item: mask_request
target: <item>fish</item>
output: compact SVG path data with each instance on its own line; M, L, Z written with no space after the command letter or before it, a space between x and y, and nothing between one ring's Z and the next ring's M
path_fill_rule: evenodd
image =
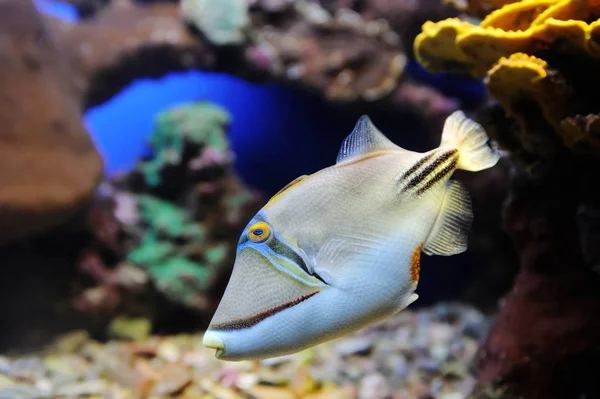
M256 360L291 354L350 333L382 320L404 309L419 298L416 290L419 280L421 254L448 256L466 252L468 235L473 218L470 196L461 182L449 179L456 169L474 172L494 167L501 156L481 125L467 117L459 109L445 119L439 148L423 153L406 150L389 140L366 115L360 116L353 130L342 143L335 164L311 174L298 177L276 193L252 219L241 234L231 275L222 297L203 337L203 345L214 350L216 358L227 361Z

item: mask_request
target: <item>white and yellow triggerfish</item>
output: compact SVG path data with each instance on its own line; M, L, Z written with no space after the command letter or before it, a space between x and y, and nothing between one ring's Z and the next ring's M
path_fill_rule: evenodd
M461 182L448 180L455 170L479 171L496 165L500 155L489 144L484 128L458 111L446 119L439 148L424 153L408 151L394 144L375 127L367 116L362 116L353 131L343 142L335 165L310 175L297 178L272 197L250 222L241 235L231 279L203 340L205 346L216 349L217 358L228 360L257 359L293 353L356 330L400 311L416 300L420 253L431 255L451 255L463 252L467 249L467 234L473 218L469 196Z

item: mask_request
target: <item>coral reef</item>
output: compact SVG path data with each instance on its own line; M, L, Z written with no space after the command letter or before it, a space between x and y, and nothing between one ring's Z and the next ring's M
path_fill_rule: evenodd
M229 113L220 108L208 103L201 102L188 107L183 107L157 115L155 130L151 136L149 145L154 152L153 159L142 161L138 167L144 176L144 180L149 186L154 187L165 183L166 176L160 176L161 172L169 173L172 168L182 164L186 146L211 147L210 154L196 161L194 165L198 168L209 165L210 160L219 163L227 163L232 156L228 151L228 143L225 135L225 131L230 121Z
M57 41L45 22L37 13L31 1L3 1L0 6L0 96L3 100L0 109L0 120L2 124L0 135L0 220L0 242L5 244L38 233L65 222L75 215L91 198L102 175L102 161L83 125L70 64L64 59L65 49Z
M244 187L233 171L233 157L226 138L229 116L223 109L203 101L173 108L158 115L155 129L150 141L150 155L139 162L134 171L103 181L91 205L75 215L74 221L39 237L0 247L0 264L11 266L0 268L0 280L13 282L0 292L0 303L7 304L0 312L0 324L19 326L0 330L0 350L41 346L56 333L67 328L84 327L99 338L109 333L123 337L121 326L132 324L118 316L143 318L155 331L169 331L202 327L214 310L229 277L240 231L265 201L261 195Z
M87 18L77 23L62 21L50 17L46 18L58 40L68 51L67 56L73 68L72 73L77 84L76 89L80 103L86 108L105 102L136 79L146 77L160 77L171 71L198 69L211 70L216 67L215 55L206 45L195 39L182 22L180 18L178 6L174 4L162 3L138 5L128 0L82 2L82 7L87 7L91 10L101 9L102 12L90 12Z
M76 302L78 308L86 312L115 314L118 310L155 319L162 316L158 310L139 307L135 299L136 291L148 302L148 281L159 296L163 296L174 306L211 314L231 271L238 236L247 221L260 207L262 200L258 194L245 189L234 174L232 166L232 156L226 137L229 115L222 109L206 102L198 102L164 111L156 117L156 126L149 142L152 155L139 162L135 171L106 183L104 197L113 199L115 207L97 218L105 221L102 225L113 226L97 240L103 245L88 249L82 259L81 270L95 279L96 285L86 289ZM104 249L111 249L112 256L106 256Z
M245 57L250 64L280 80L285 76L286 80L299 81L309 89L323 93L329 100L342 102L362 100L371 101L384 97L394 90L404 69L406 58L400 47L400 39L390 28L385 20L364 21L360 15L348 9L340 9L333 15L316 3L307 1L289 2L276 9L268 6L268 2L256 2L248 12L246 1L229 1L250 14L251 22L245 28L248 33L248 39L244 41L240 34L240 44L245 44ZM191 13L194 8L185 6L190 3L214 8L217 2L204 0L200 1L183 1L184 18L192 21L198 29L210 39L220 33L220 27L214 27L215 33L205 23L213 18L209 13ZM234 18L240 12L229 12L230 18ZM231 21L232 28L237 32L237 24ZM212 44L221 44L212 40Z
M224 0L219 2L208 0L183 0L181 3L181 8L184 19L194 25L213 43L217 45L230 45L241 44L245 41L246 35L250 27L250 18L247 7L246 0Z
M415 40L415 51L418 59L426 67L436 72L441 70L466 72L478 77L484 77L491 94L500 101L510 117L517 121L518 129L508 129L498 140L520 162L534 171L544 168L565 146L578 154L592 155L598 147L598 140L595 134L596 103L599 97L591 88L595 79L594 72L600 63L595 33L600 25L593 17L600 11L600 7L595 1L523 1L508 5L492 13L477 25L454 18L435 23L429 22L423 25L423 32Z
M490 13L478 26L457 18L425 23L415 42L415 53L422 64L433 71L466 72L482 78L497 102L486 105L480 112L479 118L516 166L504 212L504 227L512 237L519 254L520 269L513 288L504 301L499 316L478 356L479 382L483 390L490 388L523 398L556 398L595 397L600 395L600 384L595 376L600 355L600 340L597 333L600 310L600 277L597 272L598 250L598 212L600 200L591 185L598 162L598 109L597 74L600 64L597 48L600 3L592 0L531 1L512 2Z
M158 77L172 71L195 69L223 71L254 81L275 81L316 92L334 102L351 105L360 104L364 108L386 105L392 107L409 107L426 117L444 117L456 109L457 103L431 88L415 82L405 71L406 55L403 48L411 43L417 26L428 17L445 17L453 15L452 7L440 7L439 0L394 3L342 4L349 2L273 1L229 0L225 1L204 0L184 1L180 4L170 1L136 1L72 0L85 18L75 24L48 18L58 38L72 49L70 59L79 70L75 72L85 108L107 100L134 80L141 77Z
M203 103L161 115L153 140L154 155L142 161L134 172L104 183L90 208L85 208L102 174L102 164L80 121L82 110L105 102L137 78L159 77L173 71L196 69L228 72L252 81L276 81L314 92L356 113L381 110L411 112L437 139L442 120L457 107L459 102L414 79L404 66L415 29L425 18L452 16L450 7L441 7L438 0L414 2L366 1L293 2L284 0L245 1L250 27L241 29L241 42L222 41L202 32L207 25L184 22L182 5L175 1L107 0L74 0L82 17L76 24L37 14L31 1L8 0L0 6L3 36L8 44L0 49L3 71L0 92L9 100L0 112L5 121L5 167L0 177L14 184L0 198L0 219L4 226L0 241L11 240L16 244L0 248L0 264L23 266L0 268L0 280L13 282L0 293L0 303L18 304L0 312L0 325L19 324L28 334L20 334L18 328L1 330L0 346L10 346L10 342L43 343L47 325L59 331L61 325L83 325L80 318L67 312L76 293L75 308L93 316L91 331L98 332L116 313L149 316L159 324L182 308L210 312L213 300L219 296L232 264L232 242L236 242L241 227L262 201L239 182L231 167L231 155L222 134L229 117L219 109ZM39 231L44 235L23 241L18 239ZM473 181L473 186L485 191L486 183ZM176 219L164 225L161 218L165 214ZM221 4L240 5L230 0ZM158 213L149 218L149 209Z

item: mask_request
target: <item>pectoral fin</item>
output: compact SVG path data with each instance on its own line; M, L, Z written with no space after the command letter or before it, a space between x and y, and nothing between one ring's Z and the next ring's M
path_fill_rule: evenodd
M419 298L418 294L414 293L408 298L406 307L414 302Z
M425 243L423 252L428 255L452 255L464 252L467 248L468 233L472 223L473 218L470 197L467 191L461 183L457 181L449 181L446 195L437 219Z
M419 298L419 294L413 293L409 296L404 298L397 308L396 307L396 312L399 312L405 309L413 303Z

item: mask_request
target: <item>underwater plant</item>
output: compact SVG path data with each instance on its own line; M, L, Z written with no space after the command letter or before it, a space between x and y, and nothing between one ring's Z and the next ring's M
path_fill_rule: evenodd
M592 0L528 0L507 4L486 16L479 25L455 18L425 23L414 45L418 61L432 71L465 72L482 79L497 102L484 106L480 112L480 120L513 162L514 172L504 212L504 227L512 237L520 256L520 270L513 287L504 300L498 317L478 356L478 376L481 390L500 389L507 397L546 398L597 397L600 393L600 382L596 376L600 359L600 321L599 230L600 199L594 186L600 153L599 138L600 95L598 91L600 12L600 2Z

